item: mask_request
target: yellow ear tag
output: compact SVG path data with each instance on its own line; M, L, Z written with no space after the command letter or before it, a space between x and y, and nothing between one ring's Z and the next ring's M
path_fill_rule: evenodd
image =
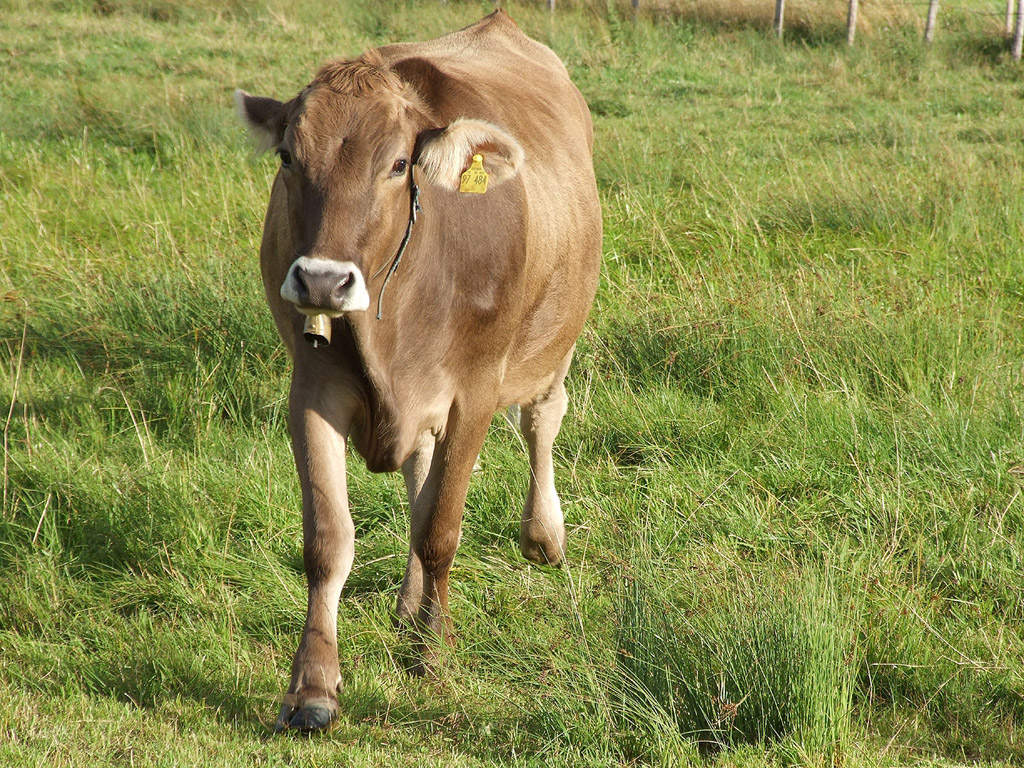
M483 167L483 159L481 154L474 154L471 167L462 174L459 191L463 193L475 193L482 194L486 192L488 183L488 175Z

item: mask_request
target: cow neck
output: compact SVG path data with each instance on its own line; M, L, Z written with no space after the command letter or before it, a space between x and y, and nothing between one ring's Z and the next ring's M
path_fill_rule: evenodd
M411 237L413 227L422 209L419 202L420 191L415 179L415 166L410 165L410 212L406 232L395 255L382 284L378 298L378 309L376 315L378 322L382 317L382 299L389 280L396 271L407 247ZM371 279L376 278L384 268L383 266Z

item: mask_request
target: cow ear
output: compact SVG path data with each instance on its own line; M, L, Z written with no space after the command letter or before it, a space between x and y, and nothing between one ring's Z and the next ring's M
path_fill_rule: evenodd
M286 124L286 115L285 106L282 102L269 98L253 96L242 90L235 90L234 97L237 113L242 121L250 130L256 141L256 149L258 153L263 153L276 146L282 141Z
M416 162L427 181L454 191L459 189L461 174L470 167L474 154L483 155L483 166L489 177L489 186L494 187L516 176L524 160L524 151L519 142L505 131L490 123L482 120L460 118L441 131L429 131L420 136Z

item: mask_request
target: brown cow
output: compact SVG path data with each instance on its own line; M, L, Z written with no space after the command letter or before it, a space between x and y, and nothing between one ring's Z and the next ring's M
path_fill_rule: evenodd
M345 455L349 439L374 472L403 469L411 508L411 548L397 604L398 618L412 627L422 653L430 639L449 637L448 578L458 543L470 475L494 413L506 405L521 404L521 426L529 446L531 478L522 518L520 546L525 557L539 563L559 564L566 546L563 518L553 480L552 446L568 404L563 381L598 282L602 222L592 166L592 124L586 104L554 52L525 36L500 10L466 29L426 43L386 45L354 60L327 63L295 98L285 103L236 92L239 112L266 149L274 148L281 159L266 216L261 251L262 276L272 315L293 362L289 412L293 449L303 494L304 563L308 582L308 610L278 728L325 728L338 713L337 613L340 592L353 562L354 531L347 500ZM477 154L489 179L485 193L459 190ZM333 343L315 346L304 341L304 320L322 319Z

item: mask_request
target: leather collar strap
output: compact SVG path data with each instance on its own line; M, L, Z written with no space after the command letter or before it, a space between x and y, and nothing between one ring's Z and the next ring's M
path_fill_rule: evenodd
M414 172L415 166L410 166L411 189L410 194L410 212L406 232L381 287L378 299L378 307L376 319L380 320L382 316L382 299L388 282L397 269L411 238L413 226L422 210L419 202L420 190L415 181Z

